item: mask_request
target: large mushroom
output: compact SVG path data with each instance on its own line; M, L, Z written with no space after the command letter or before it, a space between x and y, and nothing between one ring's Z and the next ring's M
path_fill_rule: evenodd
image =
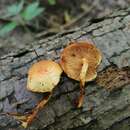
M86 41L80 41L76 42L73 42L63 50L61 54L61 58L60 62L61 66L66 74L67 74L67 76L75 80L80 81L80 95L78 101L77 107L80 108L82 106L85 93L85 88L84 90L85 82L86 82L94 80L96 78L97 74L96 70L98 65L100 64L102 58L101 53L95 46L95 45L90 43Z
M53 90L60 80L60 76L62 72L62 70L59 64L55 63L54 61L48 60L43 60L31 65L33 66L29 69L28 76L27 85L27 89L33 92L43 93L45 92L49 92L49 93L44 99L40 101L36 107L32 110L32 113L26 116L24 116L24 118L18 117L20 116L14 116L18 119L20 118L21 122L22 122L22 126L26 128L32 121L36 116L39 110L43 108L44 106L48 101L51 96Z

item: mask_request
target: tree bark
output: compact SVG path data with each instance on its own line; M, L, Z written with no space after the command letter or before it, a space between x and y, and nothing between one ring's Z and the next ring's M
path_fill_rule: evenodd
M37 94L26 91L26 86L27 72L30 66L35 62L37 62L38 58L34 51L36 51L40 59L52 59L58 62L61 50L68 44L70 40L86 40L91 41L101 50L103 57L102 62L98 70L98 75L95 81L86 84L85 92L86 90L85 100L82 108L80 109L75 108L74 101L79 94L79 83L73 80L68 78L64 73L59 84L54 90L53 95L43 110L38 113L37 118L33 122L31 126L26 129L29 130L87 130L85 129L94 130L107 130L105 129L114 130L118 129L122 130L126 130L130 129L130 124L129 126L130 118L130 14L130 8L125 10L116 12L111 15L104 18L94 20L90 21L79 28L74 29L66 31L50 37L44 38L44 35L41 33L36 36L38 40L32 43L17 49L11 48L12 52L4 53L0 58L0 125L0 129L5 130L13 129L16 130L24 130L15 119L7 114L7 112L15 112L24 113L32 109L41 98L42 98L43 94ZM31 44L33 44L33 48L32 49Z

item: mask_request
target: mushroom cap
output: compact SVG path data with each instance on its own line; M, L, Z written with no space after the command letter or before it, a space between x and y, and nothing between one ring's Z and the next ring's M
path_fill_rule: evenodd
M83 64L83 59L85 58L88 64L88 68L86 76L85 81L90 81L96 78L97 74L96 69L97 67L100 63L102 58L101 53L94 45L89 43L86 41L79 41L77 42L73 43L68 46L63 50L61 54L61 58L60 63L64 71L68 76L69 77L78 81L80 81L80 74Z
M48 60L44 60L40 61L32 65L33 66L29 69L28 76L27 85L27 89L34 92L51 92L56 85L57 85L60 80L60 76L62 72L62 70L59 64L55 63L54 61Z

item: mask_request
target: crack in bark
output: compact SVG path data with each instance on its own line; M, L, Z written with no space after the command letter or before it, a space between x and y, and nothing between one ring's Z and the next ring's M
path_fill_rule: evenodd
M125 53L130 50L130 48L122 50L119 54L115 54L115 53L110 57L110 61L112 57L113 58L114 56L114 58L118 56L120 56L124 53Z

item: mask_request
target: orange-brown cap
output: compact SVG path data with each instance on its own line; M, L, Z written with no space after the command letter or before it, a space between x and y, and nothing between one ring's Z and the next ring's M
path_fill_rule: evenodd
M29 69L28 76L27 85L27 89L32 91L35 92L51 92L56 85L57 85L60 80L60 76L62 72L62 70L59 64L55 63L54 61L48 60L43 60L41 61L40 61L32 65L33 66Z
M88 65L88 69L86 75L85 81L90 81L96 78L97 74L96 69L97 67L100 63L102 58L101 53L95 46L96 45L91 44L86 41L79 41L74 43L74 42L65 48L61 54L61 58L60 63L64 71L68 76L69 77L78 81L80 81L80 76L83 65L83 60L87 60L86 61Z

